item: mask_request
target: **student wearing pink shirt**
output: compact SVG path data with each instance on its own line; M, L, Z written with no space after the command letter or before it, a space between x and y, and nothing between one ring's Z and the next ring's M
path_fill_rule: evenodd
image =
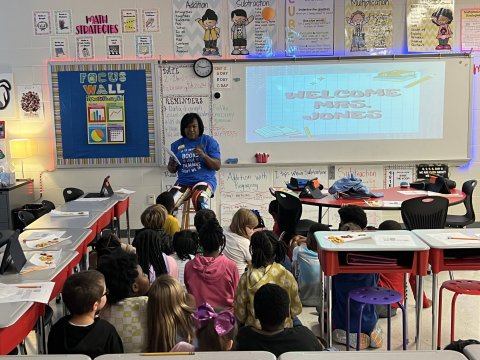
M185 266L184 279L187 291L195 297L197 307L201 304L208 303L217 309L233 309L234 296L239 280L239 274L236 264L222 254L225 244L225 238L222 228L216 219L211 219L200 229L199 236L199 243L203 250L203 255L196 255L194 259L188 262Z

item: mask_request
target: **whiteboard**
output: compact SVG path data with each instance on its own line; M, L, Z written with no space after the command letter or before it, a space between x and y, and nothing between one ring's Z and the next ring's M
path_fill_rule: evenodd
M322 59L219 61L213 64L227 71L222 73L223 88L218 84L219 78L215 72L212 77L203 79L195 76L190 62L161 64L161 92L163 97L162 125L164 137L163 142L169 144L180 136L179 124L184 113L198 111L204 121L207 133L213 135L221 145L222 161L228 158L238 158L240 164L255 163L255 152L270 153L270 162L276 164L408 162L429 161L464 161L470 158L472 81L471 58L465 54L444 55L411 55L396 57L373 57ZM183 80L187 81L188 87L177 85L178 89L172 92L172 79L178 83L179 78L162 72L163 66L168 66L171 74L177 66L182 72ZM165 99L174 96L192 98L183 102L178 100L174 106L165 103Z

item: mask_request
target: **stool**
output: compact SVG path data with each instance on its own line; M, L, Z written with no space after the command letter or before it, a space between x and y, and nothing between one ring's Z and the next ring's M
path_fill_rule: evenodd
M353 289L349 292L347 306L347 328L346 345L347 351L349 351L350 343L350 299L354 300L361 305L360 311L357 338L357 351L360 351L360 340L362 316L364 307L366 304L377 305L389 305L387 308L387 350L390 350L391 346L391 309L390 305L394 303L398 304L402 311L403 331L403 350L406 350L406 312L404 307L400 302L402 298L401 294L391 289L379 287L368 287L364 288Z
M182 211L181 228L182 230L189 229L190 229L190 215L191 213L195 213L196 211L192 203L191 197L189 197L183 201L182 207Z
M438 322L437 345L438 349L442 348L441 347L441 328L442 304L443 288L454 292L451 305L451 332L450 341L453 342L454 340L455 312L455 307L457 298L459 294L470 295L480 295L480 281L472 280L449 280L444 282L443 282L439 292Z

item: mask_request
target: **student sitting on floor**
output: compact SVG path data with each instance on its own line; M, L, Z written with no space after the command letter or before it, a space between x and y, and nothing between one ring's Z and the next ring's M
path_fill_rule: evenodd
M185 287L184 278L184 272L185 266L188 261L192 260L197 253L198 247L198 235L196 231L188 230L182 230L174 234L173 239L173 247L176 252L170 256L174 258L177 263L178 270L179 274L179 280L181 284Z
M255 294L254 299L254 305L255 315L261 325L261 330L254 327L248 326L242 327L239 331L236 340L235 350L240 351L267 351L272 353L278 357L285 352L292 351L321 351L322 347L315 335L305 326L296 326L292 328L285 328L285 319L289 318L290 312L290 302L288 292L281 287L275 284L267 283L259 288Z
M297 283L291 272L285 269L279 262L283 260L286 256L287 248L283 242L279 241L276 235L271 231L266 230L256 232L252 235L251 240L252 263L240 278L240 282L235 294L235 314L240 324L243 324L261 329L261 325L258 319L255 318L254 307L254 298L256 291L266 283L274 283L285 289L288 293L290 301L290 316L285 319L285 327L293 327L294 318L302 312L302 305L298 293L298 288Z
M167 211L163 205L151 205L145 209L141 215L141 222L144 228L135 233L135 237L132 244L136 248L137 236L146 230L153 230L157 232L161 247L161 251L167 255L173 254L172 237L166 233L163 228L168 215Z
M306 239L306 243L303 243L293 249L292 266L294 275L296 278L298 283L300 299L303 306L316 306L320 304L322 292L320 286L320 264L317 251L317 242L314 236L315 231L329 231L330 229L327 225L316 223L309 228Z
M165 232L172 237L176 232L180 231L180 225L178 219L173 215L174 207L174 199L173 194L167 191L160 194L156 199L156 204L163 205L167 211L168 214L165 220L163 228Z
M123 347L122 342L114 326L94 315L105 306L107 290L104 277L101 273L94 269L70 275L65 282L62 291L62 298L70 314L63 317L53 325L48 338L48 354L84 354L92 358L106 354L123 353Z
M148 294L147 319L147 352L165 352L172 351L175 345L181 342L191 343L194 335L194 326L192 314L195 310L192 298L184 290L178 281L169 275L160 275L152 285Z
M210 209L201 209L196 212L196 213L194 217L194 226L197 232L200 232L201 228L210 220L213 219L217 219L216 215L214 211Z
M405 279L405 273L381 273L379 280L379 286L392 289L402 294L402 303L403 301L405 287L404 283ZM386 220L380 224L378 230L402 230L401 224L396 221L392 220ZM387 318L387 305L377 305L376 309L380 318ZM423 294L422 298L423 304L423 308L427 308L431 307L432 301L426 297L425 291ZM413 291L413 295L415 299L416 297L415 287L416 288L415 276L409 276L410 285ZM395 316L397 312L398 306L397 304L392 304L391 316Z
M188 292L194 296L196 301L197 306L204 303L210 303L214 308L221 309L232 309L235 291L237 287L239 279L238 269L234 262L222 254L225 246L225 238L222 228L216 219L211 219L201 227L199 234L199 243L203 250L203 255L197 254L194 259L188 262L185 266L184 280Z
M109 290L107 297L107 303L100 313L100 317L105 320L114 325L122 341L126 353L139 353L145 349L144 341L146 336L147 318L147 304L148 298L146 295L150 287L148 276L144 274L142 269L138 263L136 255L118 249L110 254L102 256L97 269L105 276L106 285Z
M378 285L378 274L347 274L334 275L332 281L333 298L332 319L334 331L333 332L333 340L338 343L346 344L346 330L347 318L346 314L348 294L351 290L361 287L369 287ZM357 332L361 332L360 342L360 348L364 349L370 346L376 348L383 346L383 339L381 334L381 330L377 325L378 316L375 310L375 306L368 304L364 306L362 317L362 328L358 329L360 310L360 304L352 300L350 308L350 345L356 348L357 338ZM346 206L338 210L340 218L339 230L344 231L360 231L366 228L367 224L367 217L365 211L357 206Z

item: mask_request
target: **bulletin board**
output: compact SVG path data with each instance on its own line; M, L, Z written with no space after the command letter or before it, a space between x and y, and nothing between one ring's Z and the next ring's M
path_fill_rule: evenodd
M472 82L472 60L468 54L418 55L300 59L249 59L241 61L215 60L213 75L208 78L199 78L193 73L192 62L168 62L160 65L160 83L163 104L161 121L165 145L179 138L179 125L183 113L198 112L206 125L205 132L214 136L221 146L222 159L237 158L240 164L255 163L254 153L265 152L270 153L270 162L275 164L322 163L339 164L344 163L465 161L470 159Z
M51 62L50 67L50 76L53 104L57 162L57 167L75 167L151 165L157 162L155 119L154 73L155 69L153 62L103 63L65 63Z

